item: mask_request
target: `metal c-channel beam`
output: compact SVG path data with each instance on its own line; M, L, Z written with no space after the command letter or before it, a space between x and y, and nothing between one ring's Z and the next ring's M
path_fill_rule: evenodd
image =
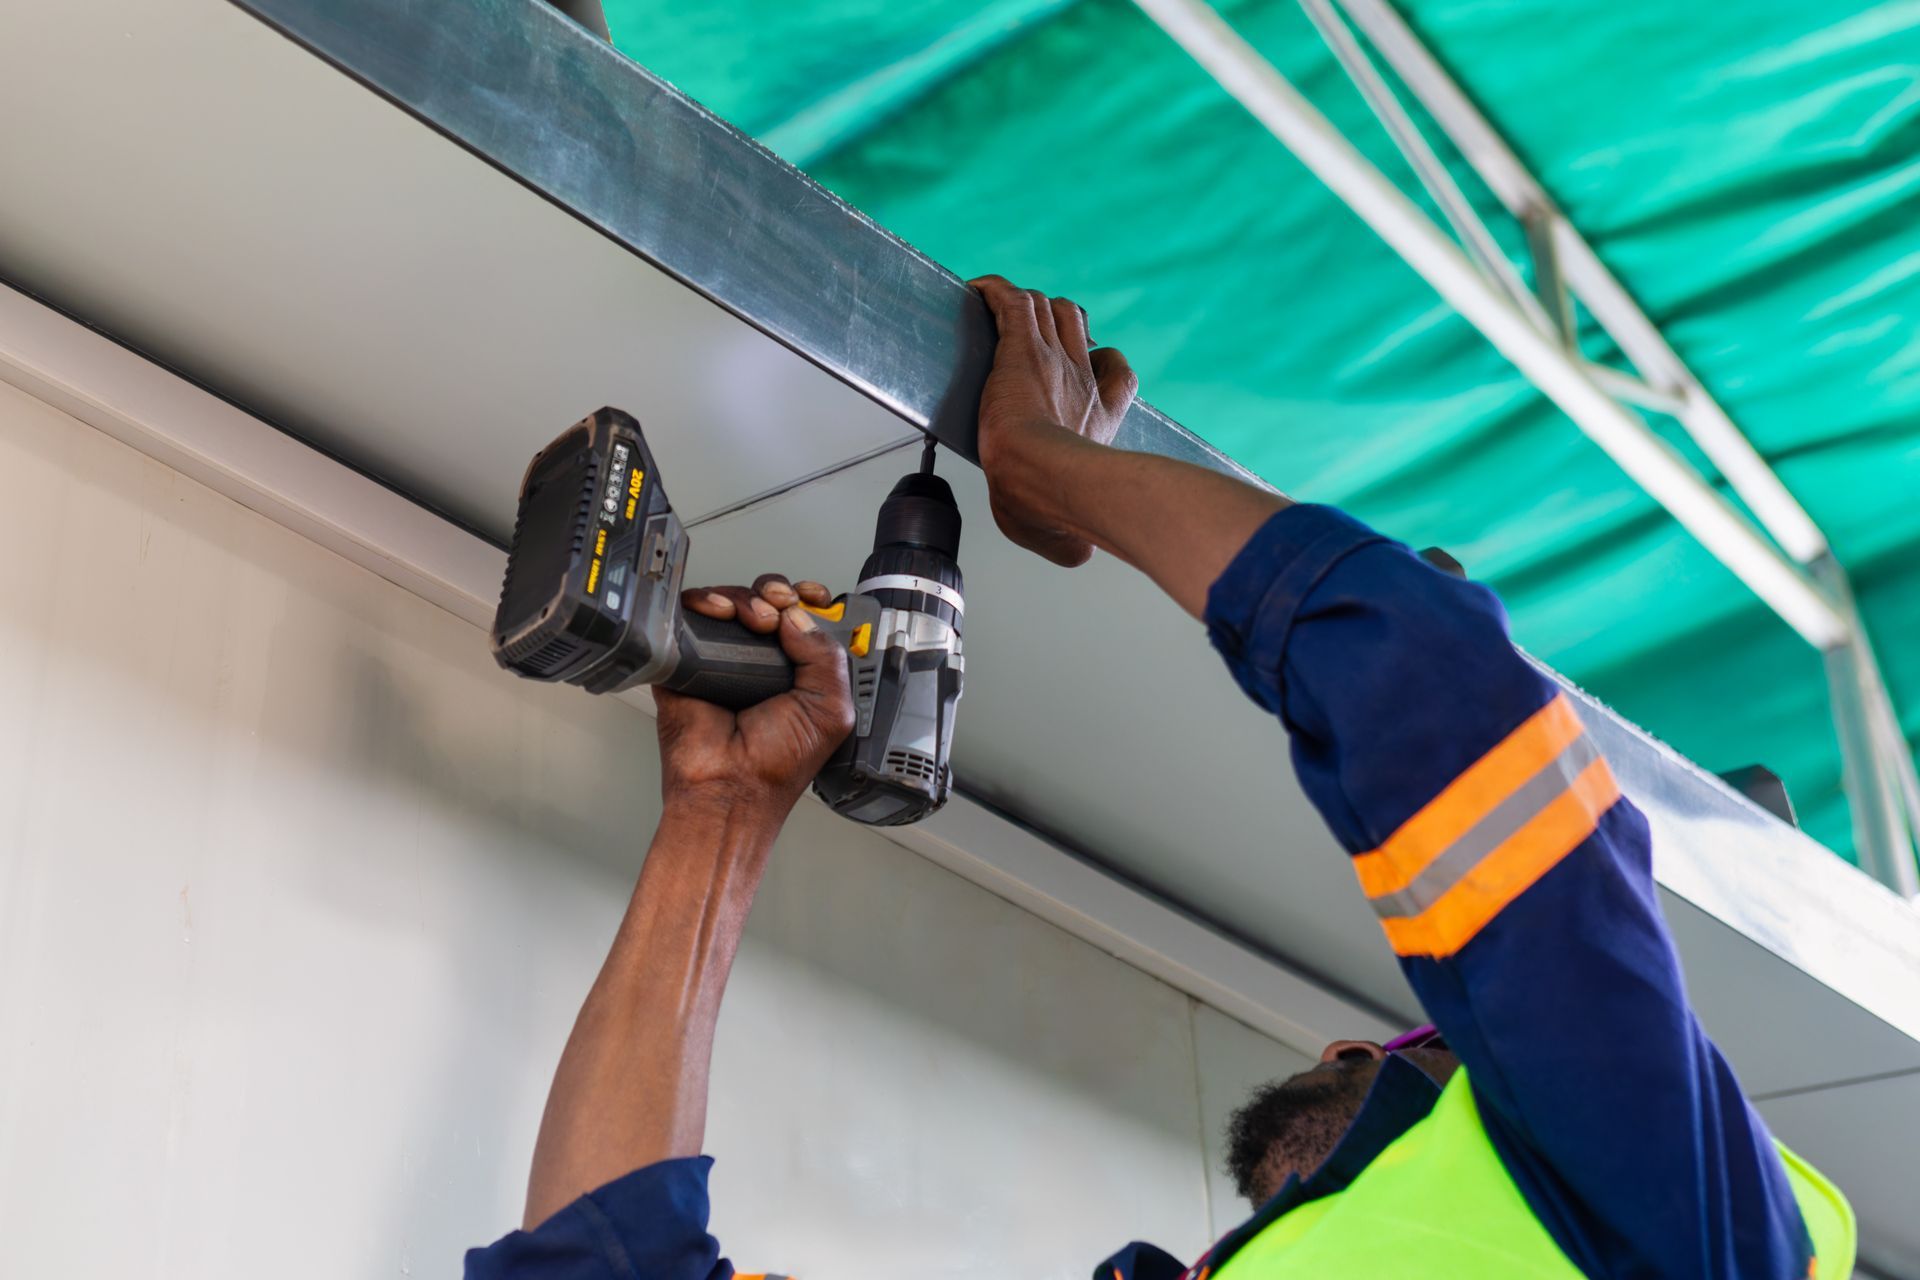
M521 0L233 0L233 2L539 194L973 461L979 389L991 364L995 333L985 306L962 281L848 206L798 171L547 4ZM1253 481L1251 474L1146 404L1134 405L1116 441L1125 448L1177 457Z

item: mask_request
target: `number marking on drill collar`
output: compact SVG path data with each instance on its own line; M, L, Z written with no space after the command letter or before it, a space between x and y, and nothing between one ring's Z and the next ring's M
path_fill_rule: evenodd
M866 579L856 586L855 593L864 594L880 590L906 590L919 592L931 596L952 607L957 614L964 614L964 600L959 592L937 581L907 574L888 574Z

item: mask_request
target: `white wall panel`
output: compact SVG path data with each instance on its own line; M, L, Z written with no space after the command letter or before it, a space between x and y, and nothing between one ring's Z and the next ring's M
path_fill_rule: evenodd
M1245 1219L1253 1207L1240 1198L1225 1170L1225 1130L1228 1119L1257 1086L1309 1069L1317 1059L1292 1050L1209 1007L1197 1004L1192 1008L1196 1068L1208 1180L1211 1233L1216 1239Z
M16 391L0 385L0 763L0 1221L8 1275L206 1277L450 1274L458 1251L513 1223L548 1073L622 905L658 800L650 721L625 707L511 680L494 669L474 628ZM1208 1236L1195 1053L1187 998L1010 905L808 804L782 843L722 1023L712 1121L719 1227L742 1265L853 1277L899 1274L1082 1276L1104 1251L1138 1235L1191 1254Z
M1193 1255L1207 1240L1188 998L912 855L867 837L847 840L844 821L811 804L801 817L792 858L756 908L751 941L720 1039L718 1088L727 1101L712 1124L718 1232L743 1268L815 1275L1029 1276L1081 1280L1103 1256L1136 1237Z

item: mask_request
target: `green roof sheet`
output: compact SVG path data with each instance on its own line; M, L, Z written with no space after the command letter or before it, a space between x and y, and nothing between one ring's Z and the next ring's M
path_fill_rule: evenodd
M1844 853L1852 844L1820 658L1694 542L1133 6L1120 0L941 3L606 0L618 47L770 146L894 232L961 274L997 271L1086 305L1100 341L1126 349L1153 403L1296 498L1337 503L1409 543L1444 545L1504 596L1521 643L1710 769L1764 762L1785 777L1809 832ZM1647 0L1418 0L1403 12L1827 532L1854 584L1912 743L1920 734L1920 294L1920 3L1807 5L1801 0L1684 7ZM1245 1L1216 7L1409 191L1411 176L1295 4ZM1649 420L1711 476L1712 469L1670 421ZM1585 335L1589 355L1609 358L1598 331Z

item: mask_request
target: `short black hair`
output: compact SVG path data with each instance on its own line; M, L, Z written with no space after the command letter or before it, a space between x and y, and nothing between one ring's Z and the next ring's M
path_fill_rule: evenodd
M1377 1060L1365 1059L1332 1064L1261 1086L1229 1119L1226 1129L1226 1170L1241 1196L1257 1206L1277 1191L1291 1171L1306 1177L1330 1155L1361 1107L1379 1067Z

